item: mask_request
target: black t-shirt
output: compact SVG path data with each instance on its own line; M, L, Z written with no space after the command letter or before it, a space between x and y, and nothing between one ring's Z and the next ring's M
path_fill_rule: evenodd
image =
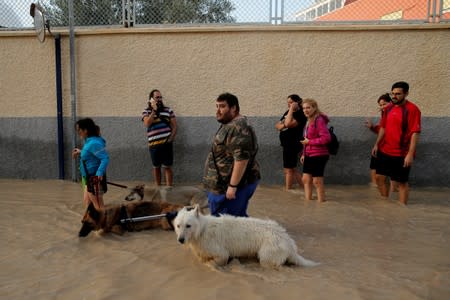
M293 118L297 121L298 125L293 128L285 128L281 131L279 135L281 144L282 147L291 146L296 146L301 147L300 140L304 139L303 138L303 130L307 120L302 110L299 110L293 113ZM283 121L288 113L288 111L286 111L281 118L280 121Z

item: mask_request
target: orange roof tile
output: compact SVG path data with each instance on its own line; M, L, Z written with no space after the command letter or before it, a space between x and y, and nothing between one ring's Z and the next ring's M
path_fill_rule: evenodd
M375 1L371 0L357 0L345 5L344 7L316 19L319 21L327 21L370 20L379 20L384 16L393 13L401 11L403 20L427 20L427 0L379 0Z

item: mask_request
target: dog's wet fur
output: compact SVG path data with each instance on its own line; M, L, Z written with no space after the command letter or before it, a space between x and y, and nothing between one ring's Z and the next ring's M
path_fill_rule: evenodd
M79 237L86 237L92 231L96 231L101 230L106 233L111 232L121 235L126 231L138 231L146 229L161 228L165 230L169 230L173 229L172 220L176 214L183 206L181 205L164 202L135 201L126 204L106 206L104 210L98 211L95 208L92 203L88 207L82 219L82 226L79 232ZM167 217L162 217L158 219L135 222L129 222L121 223L121 220L131 218L160 215L165 213Z
M194 209L183 208L178 213L174 221L175 232L179 243L189 245L199 259L215 269L226 264L233 258L257 258L262 266L278 269L283 265L316 266L320 263L306 259L298 254L296 242L290 237L285 228L273 220L248 217L237 217L229 215L214 216L201 214L199 207L195 205Z

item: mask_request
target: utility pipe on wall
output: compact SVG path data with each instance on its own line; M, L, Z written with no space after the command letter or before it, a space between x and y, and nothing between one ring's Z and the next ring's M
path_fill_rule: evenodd
M55 57L56 79L57 113L57 125L58 147L58 161L59 175L59 179L64 179L65 168L64 167L64 142L63 121L62 98L61 60L61 38L59 33L54 34L55 44Z
M77 134L75 131L75 125L77 116L76 111L76 79L75 58L74 35L74 25L73 4L73 0L68 0L69 21L70 45L70 63L71 95L71 109L72 145L72 149L76 147L77 138ZM76 160L72 160L72 182L77 180L76 164Z

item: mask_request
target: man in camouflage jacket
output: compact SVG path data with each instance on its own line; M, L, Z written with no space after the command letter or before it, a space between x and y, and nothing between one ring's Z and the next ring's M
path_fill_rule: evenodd
M258 148L256 137L253 129L248 123L246 117L240 115L239 101L237 97L229 93L219 95L216 101L217 110L216 115L217 120L221 125L214 138L212 148L208 155L205 166L205 172L203 180L205 186L208 191L208 198L209 208L212 215L227 214L247 217L247 209L249 201L257 187L260 177L259 166L255 158Z

